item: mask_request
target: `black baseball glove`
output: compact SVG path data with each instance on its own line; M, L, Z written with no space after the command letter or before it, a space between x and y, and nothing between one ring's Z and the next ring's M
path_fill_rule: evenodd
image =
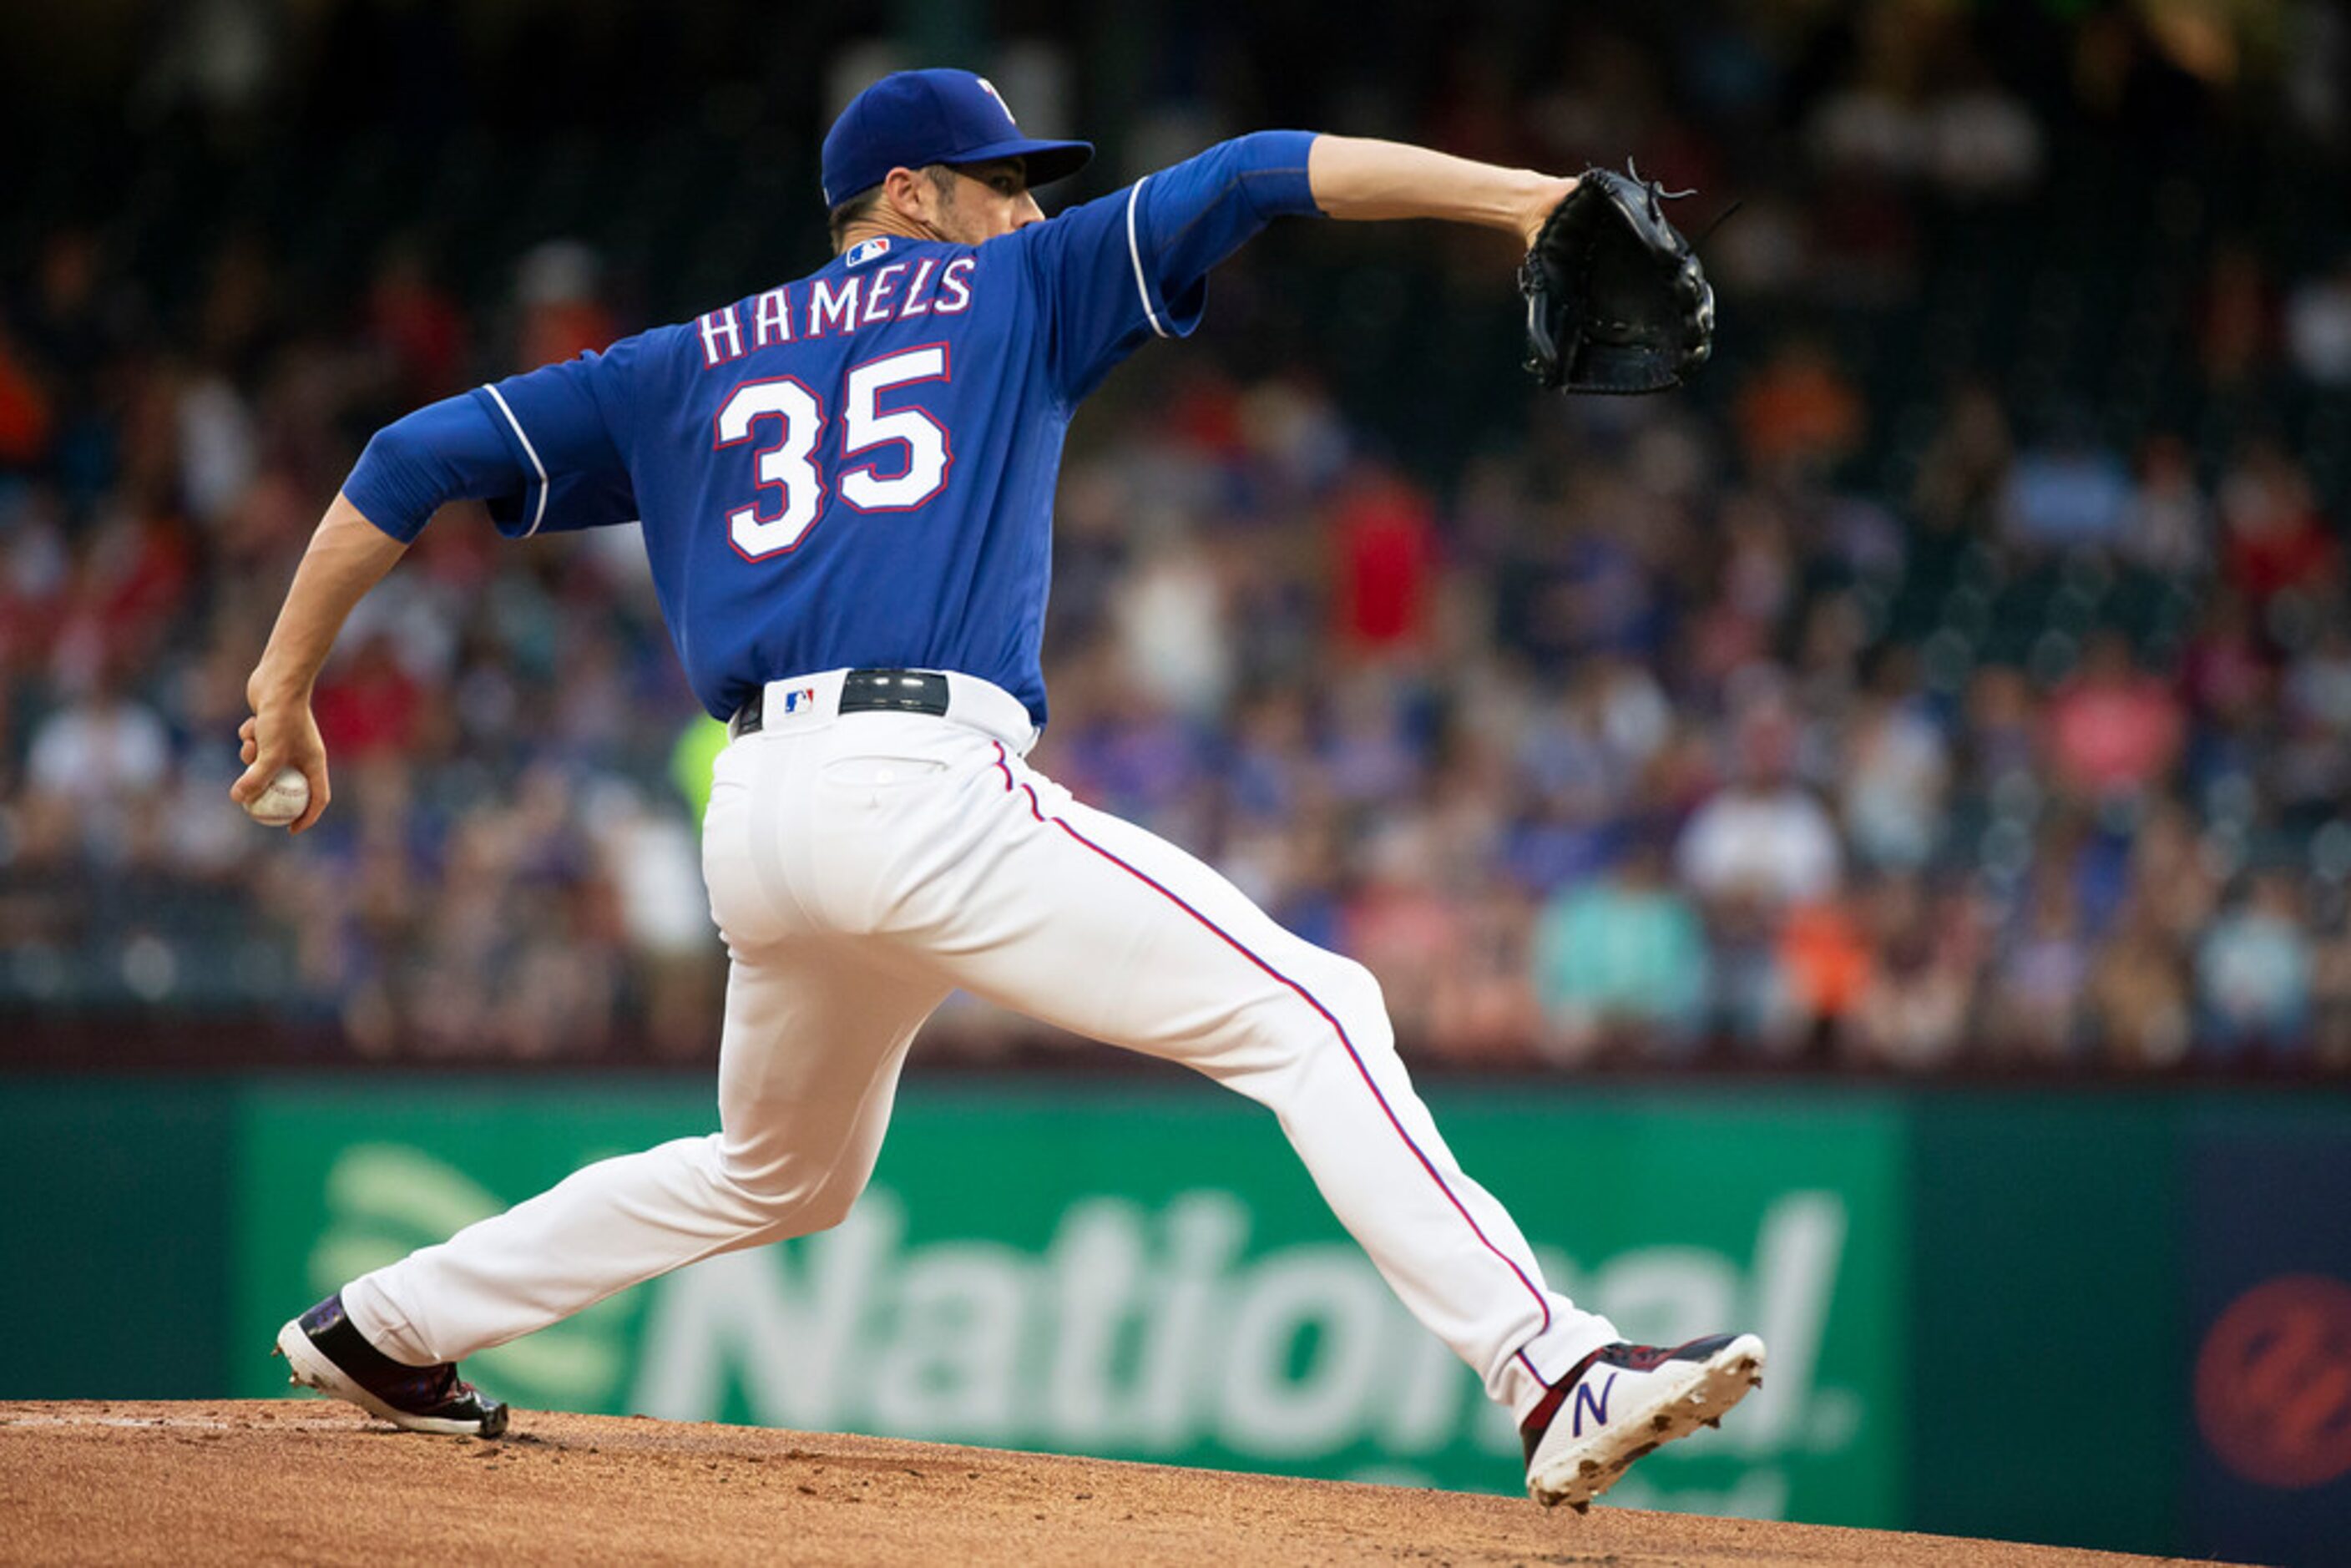
M1679 385L1709 356L1714 325L1714 296L1690 245L1662 214L1661 200L1675 196L1636 174L1589 167L1544 223L1518 274L1528 304L1529 371L1547 388L1583 392L1625 394L1655 392Z

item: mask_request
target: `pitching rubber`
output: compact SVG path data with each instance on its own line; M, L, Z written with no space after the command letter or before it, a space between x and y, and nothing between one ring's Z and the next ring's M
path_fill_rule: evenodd
M1633 1463L1665 1444L1688 1436L1703 1426L1714 1426L1751 1390L1761 1386L1766 1352L1760 1337L1741 1333L1705 1361L1666 1364L1677 1374L1656 1399L1650 1416L1610 1427L1528 1475L1529 1496L1547 1507L1563 1503L1581 1513L1614 1483Z
M288 1320L277 1335L276 1353L289 1364L289 1382L352 1404L383 1420L407 1430L436 1435L499 1437L506 1427L505 1412L501 1407L493 1430L484 1422L420 1416L395 1409L349 1377L314 1345L297 1320Z

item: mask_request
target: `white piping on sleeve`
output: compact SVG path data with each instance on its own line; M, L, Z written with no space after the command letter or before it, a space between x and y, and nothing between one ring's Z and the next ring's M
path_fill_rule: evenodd
M1164 339L1169 336L1153 308L1139 250L1135 213L1140 192L1148 176L1131 188L1126 215L1126 225L1136 283L1148 322L1156 335Z
M485 384L484 390L490 395L508 421L538 474L540 489L540 497L529 528L523 537L528 538L535 535L544 519L549 486L548 474L533 444L505 399L495 385Z

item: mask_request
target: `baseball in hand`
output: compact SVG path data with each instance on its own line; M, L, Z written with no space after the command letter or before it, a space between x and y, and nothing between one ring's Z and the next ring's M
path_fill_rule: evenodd
M310 792L307 778L299 768L289 766L281 768L259 795L246 804L246 809L254 821L265 826L277 827L288 825L300 818L309 803Z

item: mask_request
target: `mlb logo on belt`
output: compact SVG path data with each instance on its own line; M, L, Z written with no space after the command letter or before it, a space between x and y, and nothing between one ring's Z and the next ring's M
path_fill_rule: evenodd
M813 710L817 698L816 688L803 687L785 693L783 700L783 711L788 716Z

